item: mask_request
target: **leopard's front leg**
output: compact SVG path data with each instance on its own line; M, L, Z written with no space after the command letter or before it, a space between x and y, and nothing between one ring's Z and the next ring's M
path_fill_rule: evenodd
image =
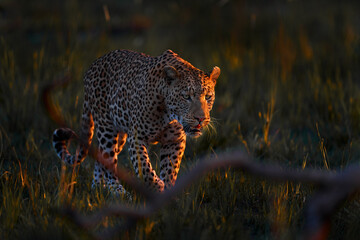
M165 183L165 189L171 188L175 183L180 166L181 160L185 149L186 141L186 135L181 124L178 121L174 120L166 127L162 134L161 141L162 146L160 152L160 170L161 168L160 176L161 180Z
M147 150L146 145L143 141L133 136L129 136L128 140L129 142L129 152L130 156L136 175L141 179L143 179L146 184L151 188L157 191L162 192L164 189L164 183L157 175L155 171L152 167L148 154Z

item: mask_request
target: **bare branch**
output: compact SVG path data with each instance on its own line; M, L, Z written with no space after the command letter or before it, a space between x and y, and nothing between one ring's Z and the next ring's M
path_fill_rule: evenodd
M170 203L172 199L183 191L187 187L201 178L206 174L216 169L232 167L234 169L238 169L256 176L276 181L292 181L313 184L321 187L326 186L325 190L321 191L314 195L313 199L308 204L306 220L307 221L304 238L322 239L327 236L327 232L322 230L328 225L328 220L333 214L337 207L349 196L359 189L360 183L360 168L357 166L350 166L347 171L337 174L331 172L318 170L302 170L284 169L279 166L268 165L254 161L242 152L235 152L231 154L221 154L216 157L208 159L204 159L183 177L179 178L174 187L149 199L145 207L139 207L137 208L119 204L105 207L95 212L92 216L82 217L79 226L89 229L98 224L107 216L120 216L132 219L139 219L148 217L165 206ZM113 173L120 177L122 173L118 173L120 170ZM76 221L79 221L79 216L77 216ZM122 178L126 183L126 178ZM78 215L73 213L71 215Z
M50 84L49 84L43 88L42 92L41 97L44 109L50 118L51 119L59 126L63 127L67 126L67 125L64 119L59 113L56 109L51 98L51 92L55 90L56 88L65 86L66 85L70 82L71 78L68 72L67 72L63 75L65 76L60 77Z

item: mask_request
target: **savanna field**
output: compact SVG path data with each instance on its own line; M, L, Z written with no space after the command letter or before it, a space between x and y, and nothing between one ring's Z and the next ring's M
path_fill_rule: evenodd
M256 162L279 165L284 169L316 169L335 173L360 162L360 5L358 1L233 1L229 0L157 1L125 0L84 1L4 0L0 2L0 239L89 239L125 222L123 217L107 217L88 233L58 212L66 205L87 216L108 204L120 203L143 207L147 202L138 194L129 188L134 197L132 202L113 195L107 190L91 188L94 159L88 157L76 171L60 162L51 146L51 135L58 126L44 107L43 90L50 84L68 74L71 81L52 90L51 96L56 112L64 118L70 128L79 131L83 98L83 74L95 59L114 49L128 49L157 56L167 49L171 49L200 69L210 71L215 64L222 69L216 87L216 98L212 114L212 126L200 139L188 140L179 175L179 180L209 156L240 150L252 157ZM214 170L195 182L160 210L112 238L121 239L299 239L304 228L304 210L309 200L318 189L310 183L276 182L228 167L224 170ZM357 239L360 227L360 195L356 193L347 199L332 216L329 239ZM128 154L125 149L119 156L119 166L133 173ZM159 173L159 146L153 146L150 155L153 165Z

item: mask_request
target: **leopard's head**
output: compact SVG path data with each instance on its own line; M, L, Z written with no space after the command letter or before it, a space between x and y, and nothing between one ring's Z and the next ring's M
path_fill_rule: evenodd
M203 128L209 124L210 120L210 114L215 98L215 88L216 82L220 74L220 67L214 67L211 73L207 74L200 70L194 67L174 53L167 51L168 54L172 54L172 59L163 67L164 75L167 85L167 93L165 97L165 103L168 110L174 119L178 120L183 126L184 130L187 135L195 138L201 136Z

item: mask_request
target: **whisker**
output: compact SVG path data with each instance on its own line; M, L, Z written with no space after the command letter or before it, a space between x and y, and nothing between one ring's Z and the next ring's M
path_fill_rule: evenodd
M211 121L210 122L214 124L218 124L219 123L219 119L212 117L211 116Z
M210 138L211 137L217 134L217 130L214 123L212 122L214 121L210 121L206 126L205 128L204 126L204 132L205 130L208 134Z

